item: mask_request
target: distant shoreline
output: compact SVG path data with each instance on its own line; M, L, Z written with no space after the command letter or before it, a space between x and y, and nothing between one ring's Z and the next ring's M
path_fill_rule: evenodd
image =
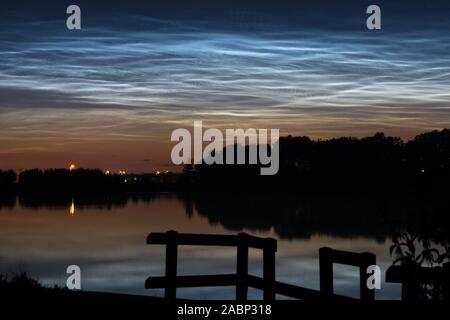
M42 192L65 193L138 192L181 192L228 191L233 190L262 192L271 191L338 194L352 192L415 192L420 193L450 191L450 129L424 133L405 143L400 138L387 136L382 133L360 139L343 137L335 139L314 141L307 137L282 137L279 141L280 164L278 174L270 176L259 175L263 163L247 164L189 164L185 165L181 173L174 173L167 171L143 174L132 174L122 170L115 173L108 170L78 168L73 163L69 167L43 170L37 169L24 170L19 173L9 170L0 170L0 191L5 192L37 193ZM236 157L237 144L224 147L223 153L231 152ZM249 146L245 146L245 156L249 157Z

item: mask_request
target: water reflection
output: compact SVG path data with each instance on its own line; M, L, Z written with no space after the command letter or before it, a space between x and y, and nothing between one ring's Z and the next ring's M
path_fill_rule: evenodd
M439 242L438 235L449 235L448 218L449 200L437 197L420 199L407 197L301 197L293 195L270 194L266 196L235 194L173 195L147 195L99 195L94 197L26 195L0 197L0 272L27 271L46 284L65 283L65 268L71 264L81 265L83 273L83 288L90 290L158 295L163 292L143 290L144 280L151 275L162 275L164 271L164 248L145 245L145 237L150 232L164 232L173 228L179 232L229 234L244 231L257 236L269 236L279 239L276 270L278 280L318 290L318 247L329 246L336 249L359 252L368 251L377 254L377 262L384 272L397 257L389 255L391 240L396 231L419 226L423 229L439 227L441 232L430 231L429 241L442 249L443 241ZM180 251L179 269L181 274L229 273L234 271L235 253L233 249L197 248L186 247ZM358 274L351 269L336 267L336 293L358 297ZM179 296L190 298L234 298L234 289L193 288L181 290ZM377 298L389 299L401 297L400 285L385 283L383 278L382 289L377 294ZM255 252L250 252L250 273L261 274L261 257ZM250 292L249 297L259 298L259 292Z
M271 193L264 196L247 194L213 194L192 196L184 199L186 207L193 206L198 213L208 219L211 224L220 224L229 230L236 231L245 229L264 232L272 230L282 239L309 239L315 235L324 235L347 238L365 237L379 241L383 241L397 231L406 227L415 228L419 225L423 228L435 228L439 226L444 232L449 230L449 224L450 200L445 197L431 196L419 199L405 195L347 196L314 196L304 197L293 195ZM189 208L188 212L192 212L194 208Z
M71 216L75 215L75 203L73 198L72 197L72 201L69 208L69 212Z

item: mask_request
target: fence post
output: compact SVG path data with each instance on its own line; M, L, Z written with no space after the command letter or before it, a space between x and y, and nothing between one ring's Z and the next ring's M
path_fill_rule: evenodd
M275 255L277 248L277 243L275 239L270 238L266 238L263 251L263 276L264 286L263 299L266 301L270 301L275 300L275 287L274 289L275 281Z
M332 249L327 247L323 247L319 249L319 256L320 288L320 292L322 296L328 298L332 296L333 292L333 264L330 255Z
M237 237L238 237L237 253L237 273L236 296L236 300L242 301L247 300L248 284L247 286L248 266L248 235L244 233L239 233Z
M167 231L166 256L166 264L165 275L167 280L165 290L165 298L168 299L172 299L172 300L176 299L176 285L177 263L177 240L178 232L174 231Z
M372 265L376 265L376 255L373 254L368 252L365 252L360 255L363 257L363 263L359 266L360 268L360 299L363 301L371 301L375 300L375 289L369 289L367 285L367 281L370 276L367 272L367 268Z

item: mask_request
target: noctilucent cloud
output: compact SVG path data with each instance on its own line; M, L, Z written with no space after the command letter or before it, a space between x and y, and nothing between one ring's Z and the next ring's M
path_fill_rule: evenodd
M222 128L280 128L281 135L294 134L321 138L370 135L378 131L408 139L421 132L448 127L450 122L450 4L445 1L307 1L275 1L271 3L232 1L60 1L56 4L46 1L4 1L0 15L0 168L60 167L74 161L80 166L119 169L141 172L170 167L171 130L181 127L192 128L193 120L203 120L205 125ZM366 28L366 8L371 4L379 4L382 14L382 31L371 31ZM65 9L71 4L79 4L82 14L81 30L67 30Z

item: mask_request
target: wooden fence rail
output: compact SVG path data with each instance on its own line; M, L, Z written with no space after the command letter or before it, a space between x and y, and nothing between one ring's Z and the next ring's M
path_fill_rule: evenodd
M277 250L277 240L270 238L261 238L242 233L235 235L181 234L175 231L169 231L165 233L151 233L147 238L147 244L157 244L166 246L166 254L165 277L149 277L145 283L145 288L165 288L165 299L176 299L176 287L232 286L236 286L236 300L247 300L248 286L263 290L263 300L268 301L274 300L277 294L299 299L322 299L355 300L348 297L340 296L333 293L333 263L338 263L359 266L361 270L360 274L361 300L374 300L373 290L368 290L366 284L366 270L368 265L376 264L375 255L368 253L352 253L325 248L319 249L320 263L320 291L275 281L275 254ZM232 246L237 248L236 274L198 275L177 276L177 253L179 245L222 246ZM263 249L263 278L248 274L248 254L249 248Z
M370 252L357 253L335 250L327 247L319 248L320 279L320 290L323 298L327 298L333 296L333 263L355 266L359 267L360 271L360 300L370 301L375 299L375 291L367 286L367 281L370 275L367 272L367 268L372 265L376 265L376 256Z
M165 297L169 299L176 299L176 287L207 286L236 286L236 300L246 300L249 285L248 264L248 248L255 248L263 250L263 278L258 278L262 283L262 287L265 300L273 300L276 296L272 285L275 281L275 253L277 249L277 244L276 240L269 238L260 238L241 233L237 235L180 234L175 231L169 231L165 233L151 233L147 238L147 244L166 244L166 268L165 277L151 277L146 280L146 288L165 288ZM205 276L176 276L177 264L177 251L179 245L223 246L232 246L237 247L237 255L236 274L228 274Z

